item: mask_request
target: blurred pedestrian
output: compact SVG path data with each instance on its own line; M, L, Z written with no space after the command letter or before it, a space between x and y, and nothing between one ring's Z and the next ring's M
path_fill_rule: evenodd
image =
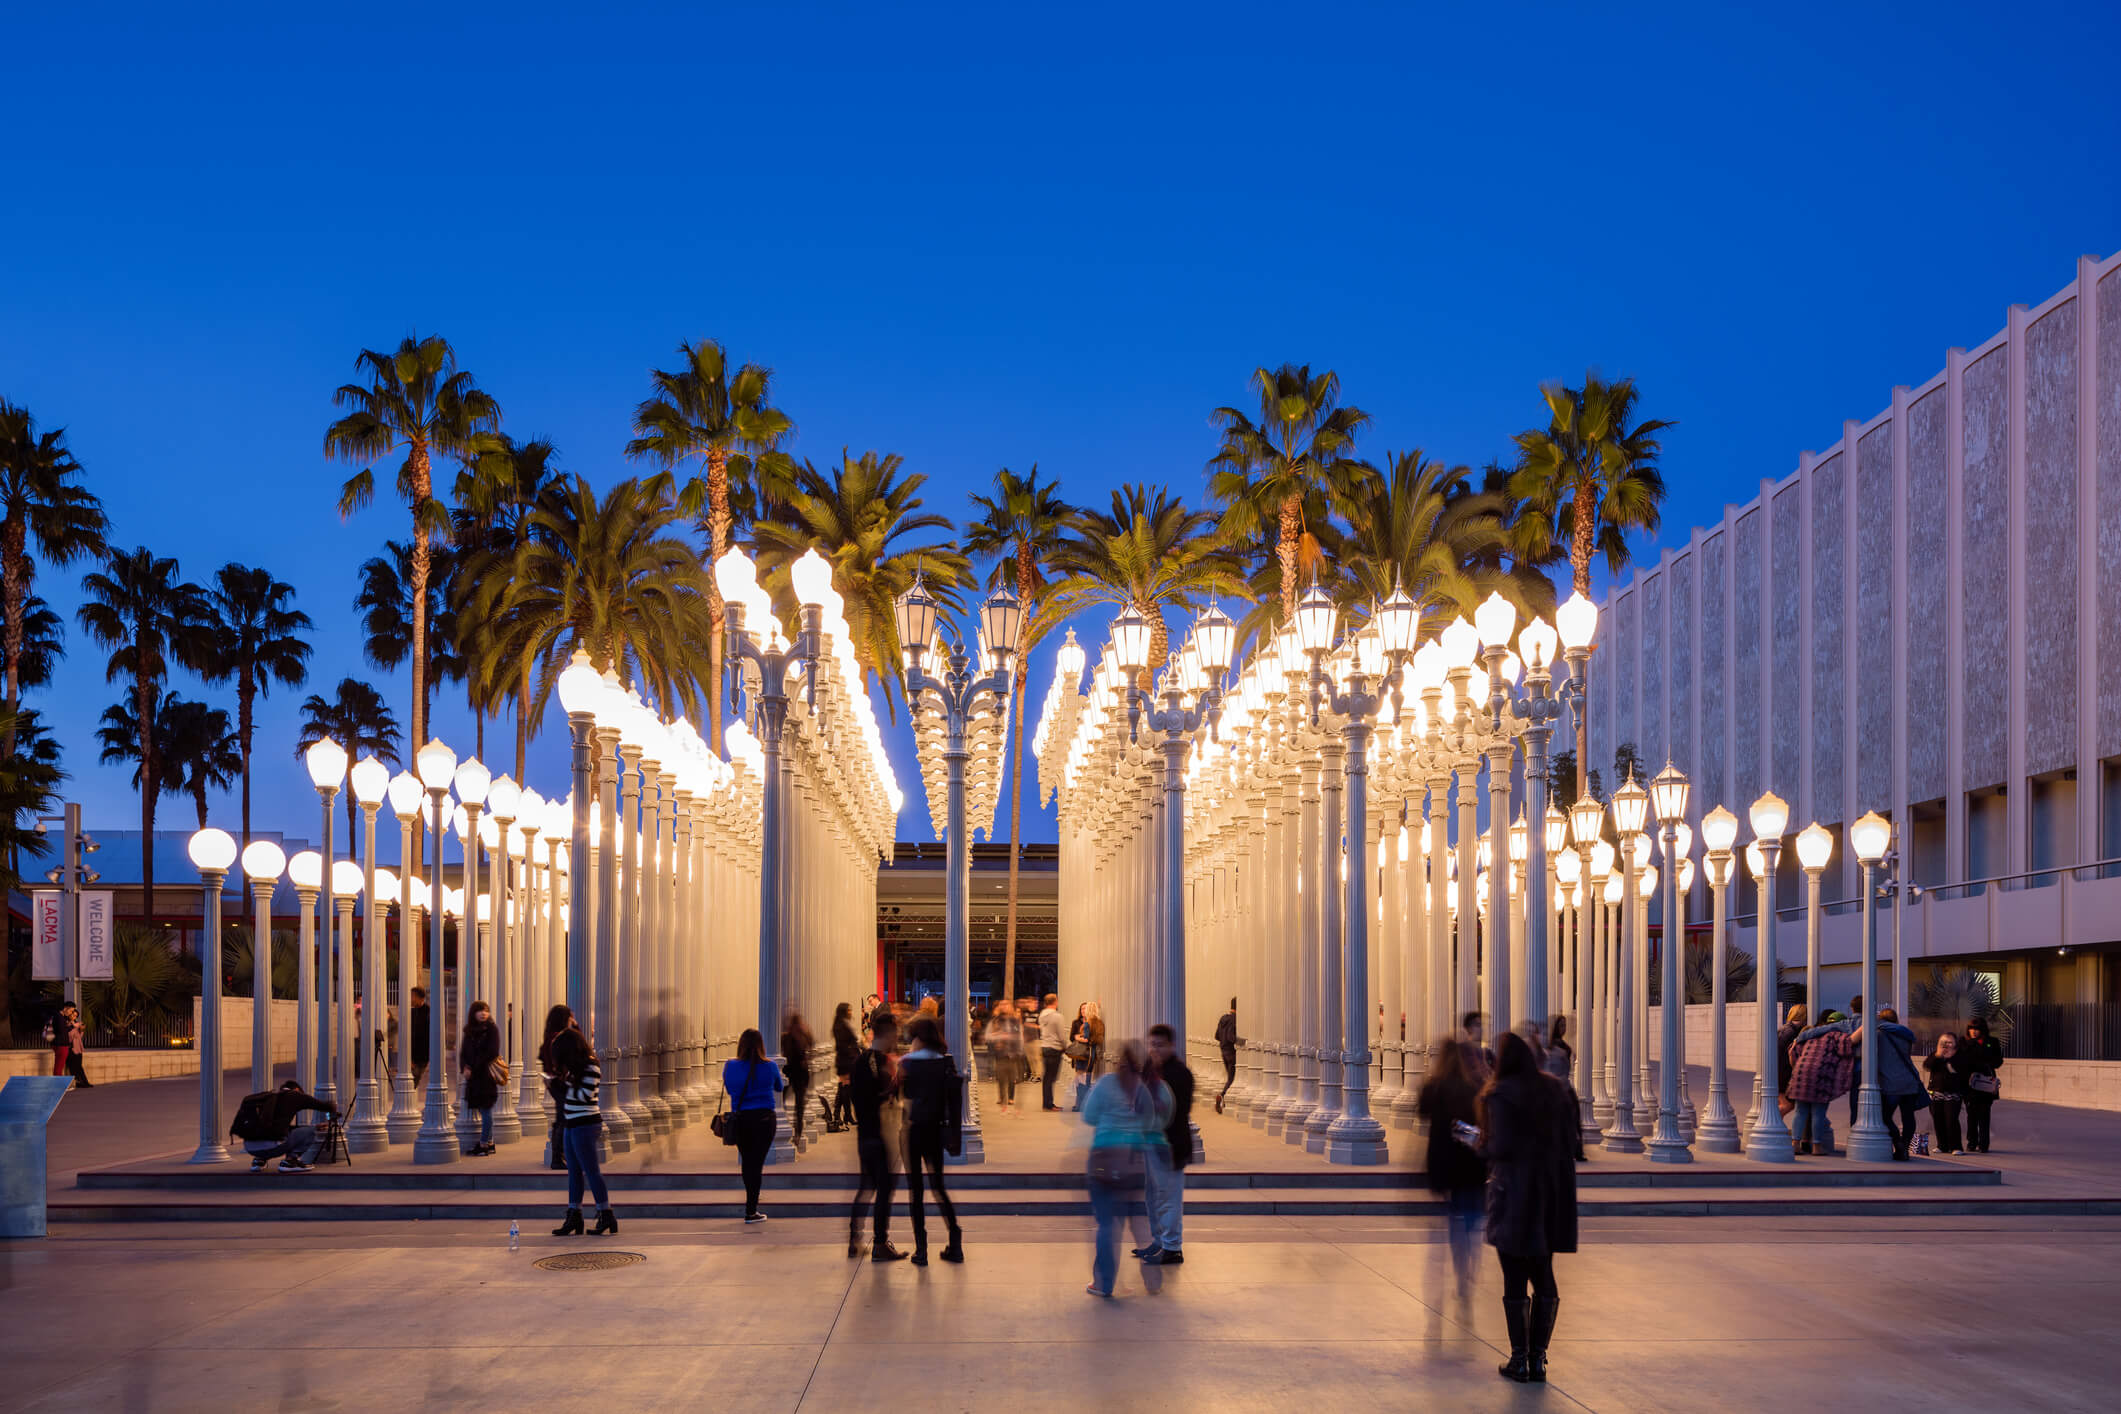
M1462 1020L1461 1040L1468 1046L1462 1057L1467 1074L1483 1085L1495 1069L1496 1057L1494 1050L1485 1043L1485 1015L1477 1010L1465 1014Z
M1088 1187L1098 1227L1090 1295L1110 1298L1116 1281L1118 1227L1124 1219L1132 1224L1138 1242L1147 1247L1150 1237L1144 1203L1148 1149L1167 1142L1165 1131L1171 1112L1170 1094L1157 1077L1140 1042L1129 1041L1122 1044L1113 1069L1090 1090L1080 1111L1082 1122L1093 1127L1087 1170ZM1160 1288L1160 1265L1144 1264L1144 1282L1153 1293Z
M1243 1041L1237 1030L1237 998L1232 996L1229 1008L1218 1021L1215 1037L1226 1073L1225 1083L1217 1095L1215 1107L1218 1114L1223 1113L1225 1096L1235 1081L1237 1050Z
M1992 1037L1987 1022L1978 1018L1968 1022L1957 1052L1966 1081L1966 1148L1968 1152L1989 1153L1991 1108L2000 1096L2000 1084L1997 1073L2004 1061L2002 1045Z
M498 1098L500 1081L493 1070L501 1055L501 1038L488 1004L482 1001L474 1001L459 1039L458 1053L463 1103L467 1109L478 1116L478 1137L465 1152L471 1156L488 1156L497 1151L493 1142L493 1110Z
M1024 1055L1021 1024L1014 1004L1004 998L997 1003L986 1024L984 1038L990 1057L990 1065L997 1088L997 1106L1002 1115L1013 1113L1017 1085L1022 1078Z
M1415 1108L1427 1127L1426 1177L1429 1190L1446 1197L1448 1241L1460 1300L1470 1299L1475 1279L1487 1164L1476 1147L1478 1088L1464 1066L1465 1044L1456 1038L1445 1038L1436 1045L1431 1071L1418 1093Z
M1520 1382L1545 1382L1547 1352L1558 1315L1559 1297L1553 1269L1553 1256L1577 1249L1576 1173L1572 1155L1578 1118L1561 1086L1540 1072L1530 1046L1516 1033L1504 1034L1495 1071L1482 1092L1477 1110L1481 1141L1490 1169L1486 1240L1497 1250L1504 1283L1503 1301L1512 1357L1497 1369L1503 1377Z
M1778 1071L1777 1086L1778 1110L1786 1117L1792 1113L1796 1103L1788 1095L1794 1064L1794 1048L1797 1037L1806 1027L1806 1013L1802 1003L1791 1005L1777 1033Z
M886 1128L885 1106L892 1101L897 1089L897 1023L888 1010L873 1013L869 1045L857 1057L850 1077L852 1106L857 1130L857 1148L860 1176L850 1215L849 1258L861 1257L860 1227L865 1201L871 1205L872 1232L869 1250L872 1262L881 1263L905 1259L907 1254L891 1245L888 1236L890 1205L896 1181L891 1144L896 1137Z
M736 1055L725 1061L722 1080L734 1126L746 1195L744 1223L756 1226L768 1217L758 1208L764 1163L774 1139L778 1098L786 1083L778 1067L767 1056L762 1034L755 1028L746 1028L739 1037Z
M1195 1077L1175 1049L1175 1030L1167 1024L1158 1023L1149 1029L1148 1050L1151 1069L1170 1094L1170 1115L1164 1126L1164 1143L1146 1150L1147 1197L1152 1235L1150 1243L1133 1254L1143 1262L1166 1266L1183 1264L1182 1245L1184 1174L1193 1152L1190 1114L1195 1092Z
M618 1229L598 1157L602 1118L599 1107L600 1069L595 1054L570 1008L560 1003L548 1011L539 1060L552 1099L568 1172L568 1206L562 1225L552 1231L554 1236L579 1235L584 1232L582 1201L585 1189L599 1204L594 1235L614 1234Z
M1794 1152L1799 1155L1832 1155L1833 1147L1827 1112L1832 1100L1852 1086L1855 1063L1853 1023L1837 1011L1826 1009L1820 1013L1820 1024L1799 1032L1791 1044L1792 1064L1791 1077L1786 1090L1796 1112L1793 1132Z
M799 1011L791 1008L784 1021L780 1042L784 1075L789 1096L794 1140L800 1146L805 1146L804 1111L811 1083L810 1055L814 1045L814 1039Z
M909 1026L912 1048L898 1065L909 1205L915 1244L912 1261L915 1266L928 1266L923 1181L932 1188L944 1220L948 1239L940 1255L943 1262L963 1262L962 1235L944 1180L945 1155L962 1153L962 1103L964 1081L947 1049L937 1018L920 1015Z
M415 1094L420 1091L430 1062L430 1013L427 989L415 985L410 992L413 1003L410 1015L410 1057Z

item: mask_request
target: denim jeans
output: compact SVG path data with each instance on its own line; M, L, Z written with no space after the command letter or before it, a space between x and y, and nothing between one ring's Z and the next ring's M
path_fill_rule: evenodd
M1793 1129L1793 1143L1813 1142L1823 1146L1830 1145L1832 1137L1827 1102L1796 1101L1795 1122Z
M285 1139L278 1141L247 1141L244 1146L245 1152L255 1158L290 1157L304 1163L314 1162L324 1143L315 1124L303 1124L292 1127Z
M601 1208L609 1208L609 1197L598 1159L598 1143L602 1127L601 1120L584 1125L564 1126L561 1130L568 1174L568 1206L575 1209L581 1207L585 1185Z
M1096 1247L1093 1268L1093 1284L1098 1291L1108 1295L1113 1291L1117 1272L1117 1239L1119 1226L1123 1220L1131 1224L1137 1245L1147 1245L1151 1239L1142 1190L1101 1183L1093 1178L1089 1184L1090 1197L1097 1224Z
M1184 1196L1184 1171L1174 1167L1169 1149L1161 1144L1147 1150L1147 1196L1155 1245L1166 1251L1180 1251L1182 1246L1182 1223Z
M493 1107L472 1110L479 1120L479 1145L491 1144L493 1131Z
M1476 1277L1477 1257L1485 1215L1485 1187L1468 1186L1450 1189L1448 1196L1447 1218L1449 1246L1455 1275L1463 1288Z

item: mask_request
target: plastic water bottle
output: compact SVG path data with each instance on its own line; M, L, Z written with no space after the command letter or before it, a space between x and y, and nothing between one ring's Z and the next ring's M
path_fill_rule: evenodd
M519 1249L520 1229L518 1221L512 1219L510 1225L508 1233L508 1248L510 1252L515 1252Z

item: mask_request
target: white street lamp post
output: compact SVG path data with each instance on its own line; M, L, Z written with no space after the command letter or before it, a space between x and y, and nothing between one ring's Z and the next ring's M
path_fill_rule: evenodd
M350 785L362 810L364 834L362 859L363 929L363 976L361 994L364 1001L363 1035L356 1042L356 1091L352 1116L346 1127L346 1144L351 1153L373 1153L388 1149L390 1142L381 1089L376 1071L377 1055L372 1038L382 1033L388 1004L387 966L379 933L380 910L376 894L375 846L377 813L388 792L390 774L387 767L371 754L356 764L350 772Z
M1693 1155L1681 1125L1680 1079L1684 1065L1684 1027L1685 1011L1682 921L1680 908L1682 847L1678 833L1686 828L1684 823L1690 787L1686 776L1670 762L1653 782L1652 793L1664 843L1664 921L1662 941L1661 1031L1658 1116L1649 1147L1651 1161L1672 1164L1692 1162Z
M1645 827L1649 803L1648 794L1631 776L1612 798L1612 810L1620 841L1622 926L1613 946L1615 955L1613 1009L1615 1022L1613 1116L1602 1143L1607 1150L1618 1153L1641 1153L1644 1146L1633 1122L1636 1099L1634 1001L1635 994L1633 924L1643 904L1637 893L1636 842Z
M255 840L243 851L242 863L253 892L253 934L252 985L253 999L252 1092L274 1089L271 1042L272 982L271 906L276 882L287 864L283 849L269 840Z
M451 1128L451 1106L444 1043L444 1012L449 1003L445 981L444 934L444 844L448 827L447 795L457 764L455 753L438 739L432 739L416 753L416 770L428 793L432 823L433 856L429 886L429 1062L422 1123L414 1142L414 1157L417 1164L456 1163L460 1157L460 1145Z
M1739 1153L1742 1147L1736 1116L1729 1101L1726 1070L1727 1050L1727 997L1728 945L1726 892L1732 877L1735 861L1732 850L1739 827L1735 815L1720 805L1701 820L1712 903L1712 995L1710 1073L1710 1093L1707 1111L1697 1131L1699 1147L1711 1153Z
M1576 973L1577 1003L1576 1087L1579 1105L1579 1132L1584 1145L1603 1142L1603 1130L1596 1113L1603 1039L1597 1020L1597 969L1595 929L1585 929L1579 921ZM1581 788L1568 813L1570 834L1581 859L1585 907L1579 910L1580 917L1594 917L1600 906L1600 881L1593 871L1594 847L1603 840L1604 804Z
M202 876L204 935L201 942L202 986L198 1048L200 1064L199 1143L189 1163L225 1162L231 1157L226 1146L226 1129L222 1122L223 1054L222 1001L222 889L229 868L236 858L236 843L226 832L210 826L195 833L188 843L188 855Z
M396 991L399 1022L399 1038L394 1062L392 1106L385 1127L391 1144L411 1144L420 1130L420 1108L410 1058L413 1041L411 986L417 969L418 935L414 894L416 861L414 828L420 817L423 792L418 777L402 770L390 780L387 792L392 810L399 822L401 835L398 917L398 982Z
M318 1048L319 1030L329 1024L329 1007L323 1003L329 995L329 976L322 994L318 989L318 964L314 910L323 871L322 856L314 851L301 851L288 860L288 876L296 892L300 911L297 934L298 964L296 1062L296 1082L304 1092L316 1094L319 1064L328 1065L328 1048ZM328 948L324 959L328 970L330 958Z
M1750 812L1763 867L1760 876L1760 901L1756 931L1756 993L1761 999L1758 1009L1759 1033L1756 1074L1757 1112L1746 1140L1745 1154L1757 1162L1794 1163L1794 1149L1789 1131L1780 1113L1775 1088L1778 1070L1776 1002L1779 974L1777 951L1776 865L1788 816L1787 804L1769 791L1754 802Z
M1897 1157L1894 1141L1884 1122L1878 1079L1878 1002L1867 995L1861 1019L1861 1086L1856 1120L1847 1145L1850 1159L1860 1162L1881 1162ZM1868 812L1850 827L1850 840L1862 867L1862 976L1866 991L1874 991L1877 961L1876 904L1876 871L1890 843L1891 826L1875 812Z

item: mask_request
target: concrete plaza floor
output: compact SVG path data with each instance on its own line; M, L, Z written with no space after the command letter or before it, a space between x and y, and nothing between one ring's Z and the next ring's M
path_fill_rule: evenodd
M0 1244L0 1410L293 1410L564 1406L621 1410L991 1410L1004 1405L1082 1410L1491 1409L1710 1410L1866 1409L2109 1410L2121 1305L2121 1221L1932 1226L1819 1219L1801 1225L1587 1223L1582 1252L1557 1264L1564 1300L1547 1388L1509 1386L1493 1374L1504 1342L1492 1255L1484 1252L1474 1299L1458 1301L1436 1223L1256 1218L1189 1223L1186 1261L1151 1296L1126 1261L1116 1302L1088 1297L1089 1225L1081 1220L998 1220L969 1226L964 1267L854 1263L821 1224L629 1224L616 1239L553 1239L537 1228L514 1254L494 1226L70 1227L41 1243ZM596 1274L539 1271L537 1257L591 1248L644 1253L641 1264Z

